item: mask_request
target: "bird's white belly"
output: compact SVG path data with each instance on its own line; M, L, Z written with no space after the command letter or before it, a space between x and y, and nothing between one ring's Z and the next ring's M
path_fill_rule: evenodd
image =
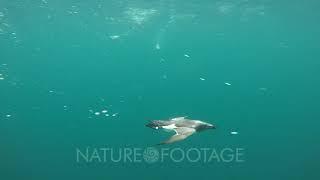
M162 128L169 130L173 130L178 127L175 126L175 124L173 124L166 126L162 126Z

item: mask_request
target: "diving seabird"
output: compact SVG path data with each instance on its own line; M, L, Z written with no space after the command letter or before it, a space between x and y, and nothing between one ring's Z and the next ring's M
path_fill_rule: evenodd
M146 125L146 126L157 130L159 129L163 129L167 130L174 131L176 134L171 137L167 140L157 145L165 144L168 144L183 140L190 136L191 135L196 132L199 132L208 129L215 129L215 126L211 124L203 122L199 120L195 120L187 119L184 117L178 117L168 120L154 120L147 124Z

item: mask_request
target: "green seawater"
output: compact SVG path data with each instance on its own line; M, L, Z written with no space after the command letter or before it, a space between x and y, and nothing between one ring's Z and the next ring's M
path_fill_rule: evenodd
M320 2L316 0L299 1L294 0L139 0L0 0L0 180L26 179L30 180L85 179L95 180L130 179L153 180L174 179L192 180L235 179L249 180L319 179L320 146L319 115L320 69ZM208 148L217 150L242 148L241 161L222 162L217 160L192 162L185 159L180 162L174 162L168 157L165 162L130 161L113 162L107 154L106 160L101 160L103 154L94 150L105 148L113 149L116 157L119 149L140 149L143 154L148 147L161 150ZM173 134L144 127L147 121L185 116L217 125L216 129L192 135L184 141L162 146L153 146L169 137ZM78 162L77 152L86 153L87 149L91 160L87 161L82 157Z

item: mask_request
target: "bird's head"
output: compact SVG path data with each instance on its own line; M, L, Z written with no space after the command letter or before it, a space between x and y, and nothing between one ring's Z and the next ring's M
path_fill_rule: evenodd
M160 121L155 120L153 121L151 121L144 126L154 129L158 129L162 127L161 126L159 122Z

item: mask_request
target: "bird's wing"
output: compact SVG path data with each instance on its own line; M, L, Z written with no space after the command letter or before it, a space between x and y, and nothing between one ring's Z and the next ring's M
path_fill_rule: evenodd
M176 121L183 120L188 116L183 116L185 117L179 117L173 118L170 120Z
M176 128L173 130L177 133L171 137L167 140L157 145L165 144L168 144L183 140L190 136L191 135L196 132L195 129L186 127L178 127L180 128Z

